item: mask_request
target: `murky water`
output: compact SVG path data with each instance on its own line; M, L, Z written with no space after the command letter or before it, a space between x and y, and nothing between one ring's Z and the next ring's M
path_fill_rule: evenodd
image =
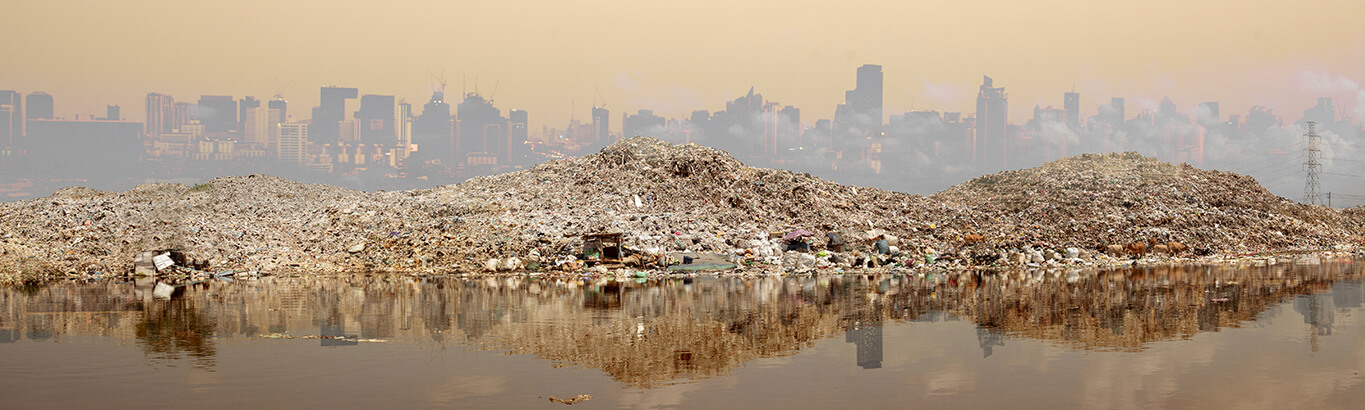
M1252 269L1167 268L1091 273L1065 271L997 274L734 279L707 278L629 281L510 278L469 280L268 278L255 281L213 281L178 289L170 300L155 298L151 283L107 281L0 290L0 407L47 408L94 407L384 407L559 408L547 398L590 394L595 397L574 407L829 408L854 404L876 408L1194 408L1356 408L1365 401L1364 277L1358 265L1332 261L1312 266L1279 265Z

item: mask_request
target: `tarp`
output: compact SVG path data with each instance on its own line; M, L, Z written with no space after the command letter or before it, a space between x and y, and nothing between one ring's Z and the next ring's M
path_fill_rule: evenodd
M790 241L814 235L815 234L811 232L803 229L799 229L789 233L783 237L783 241Z

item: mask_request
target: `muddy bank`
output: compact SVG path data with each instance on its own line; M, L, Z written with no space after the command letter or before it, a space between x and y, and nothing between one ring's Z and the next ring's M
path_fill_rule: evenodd
M660 270L677 255L708 254L733 263L740 272L829 272L857 269L959 269L979 267L1108 266L1142 260L1214 261L1277 253L1319 251L1353 252L1365 233L1365 211L1301 205L1269 193L1250 177L1162 162L1132 153L1075 156L1028 169L983 176L928 197L832 183L803 173L747 167L722 151L695 145L675 145L648 138L632 138L608 147L598 154L544 163L528 170L424 190L369 193L260 175L219 178L202 185L152 184L117 193L70 187L45 198L0 205L0 281L68 273L118 275L132 272L134 255L147 250L177 249L205 272L329 273L348 272L439 274L496 271L512 272L613 273ZM638 258L606 269L583 250L583 234L620 233L624 252ZM782 236L799 229L809 230L810 252L787 252Z

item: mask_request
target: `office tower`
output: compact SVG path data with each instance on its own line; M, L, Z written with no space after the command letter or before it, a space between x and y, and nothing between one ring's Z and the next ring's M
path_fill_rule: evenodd
M368 144L392 144L396 142L395 117L396 100L394 96L378 95L365 95L360 98L360 109L354 114L359 132L360 142Z
M865 137L877 139L882 137L883 128L882 124L883 106L883 75L880 65L867 64L857 68L856 86L855 90L845 91L844 118L841 124L836 124L837 128L849 131L849 137Z
M310 138L321 143L335 142L340 140L339 122L346 120L346 99L356 99L359 91L355 88L345 88L329 86L320 88L320 105L314 114L310 128Z
M237 110L237 102L232 96L202 95L198 101L197 110L195 117L204 128L206 133L223 133L234 131L238 125Z
M1007 95L1002 87L994 87L992 78L983 75L983 83L980 87L977 101L976 120L976 132L978 143L978 147L974 155L981 166L988 168L1008 168L1009 150L1006 133L1008 125L1007 116Z
M171 131L178 132L184 132L183 128L193 122L198 125L196 118L197 114L197 106L186 102L175 102L173 105L171 119Z
M277 152L278 150L280 136L279 132L281 128L277 125L290 121L287 117L287 101L277 94L275 98L267 102L266 119L265 118L266 135L264 139L264 144L267 151L272 152Z
M299 166L303 166L307 164L307 145L309 138L309 124L297 122L285 122L277 126L279 129L279 146L277 152L277 157L280 162Z
M397 135L399 142L400 156L405 159L411 154L412 134L412 105L404 101L400 101L397 106L398 107L397 128Z
M24 133L23 127L25 122L23 114L21 97L20 93L10 90L0 90L0 142L2 142L7 146L14 146L16 141L22 137Z
M491 101L485 99L477 93L469 93L457 108L457 129L454 159L456 163L463 161L468 153L482 153L491 154L501 165L510 161L511 151L507 136L506 120L502 118L500 110L494 107Z
M508 136L510 146L517 146L522 145L527 141L529 125L528 112L518 109L513 109L509 111L508 121L509 119L509 127Z
M247 96L238 101L238 122L234 128L245 134L248 132L247 118L247 112L260 107L261 105L260 101L251 96Z
M451 165L453 160L453 131L450 105L444 101L444 92L436 91L425 105L421 114L413 123L412 138L419 161L441 160L444 165Z
M610 111L604 107L592 107L592 115L594 131L594 143L600 144L606 142L611 142L610 137L609 125L610 119Z
M106 105L106 115L104 120L111 121L120 121L120 107L117 105Z
M1066 124L1073 130L1079 129L1080 125L1080 94L1076 92L1069 92L1064 94L1064 108Z
M271 125L267 110L256 103L254 107L245 108L241 111L242 127L241 125L242 138L245 142L263 147L267 146L270 133L269 129Z
M158 138L161 134L171 132L177 128L173 123L175 104L174 100L171 96L158 93L148 93L146 97L146 106L145 111L146 117L144 123L144 133L147 138L154 139Z

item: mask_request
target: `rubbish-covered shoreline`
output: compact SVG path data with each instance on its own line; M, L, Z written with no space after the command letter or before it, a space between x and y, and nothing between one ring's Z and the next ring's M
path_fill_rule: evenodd
M472 179L460 184L421 190L369 193L260 175L219 178L202 185L152 184L117 193L81 188L64 189L46 198L0 204L0 282L71 276L118 276L134 274L134 259L143 260L142 274L160 274L169 269L182 275L371 273L378 274L540 274L629 276L706 271L728 274L823 274L863 270L990 269L1117 266L1135 264L1204 263L1279 263L1289 254L1355 254L1365 234L1365 208L1342 210L1298 204L1267 192L1252 177L1161 162L1135 153L1087 154L1046 163L1040 167L982 176L928 197L832 183L803 173L747 167L722 151L693 144L677 145L639 136L616 143L597 154L549 162L524 171ZM162 266L145 269L150 258L164 255Z

